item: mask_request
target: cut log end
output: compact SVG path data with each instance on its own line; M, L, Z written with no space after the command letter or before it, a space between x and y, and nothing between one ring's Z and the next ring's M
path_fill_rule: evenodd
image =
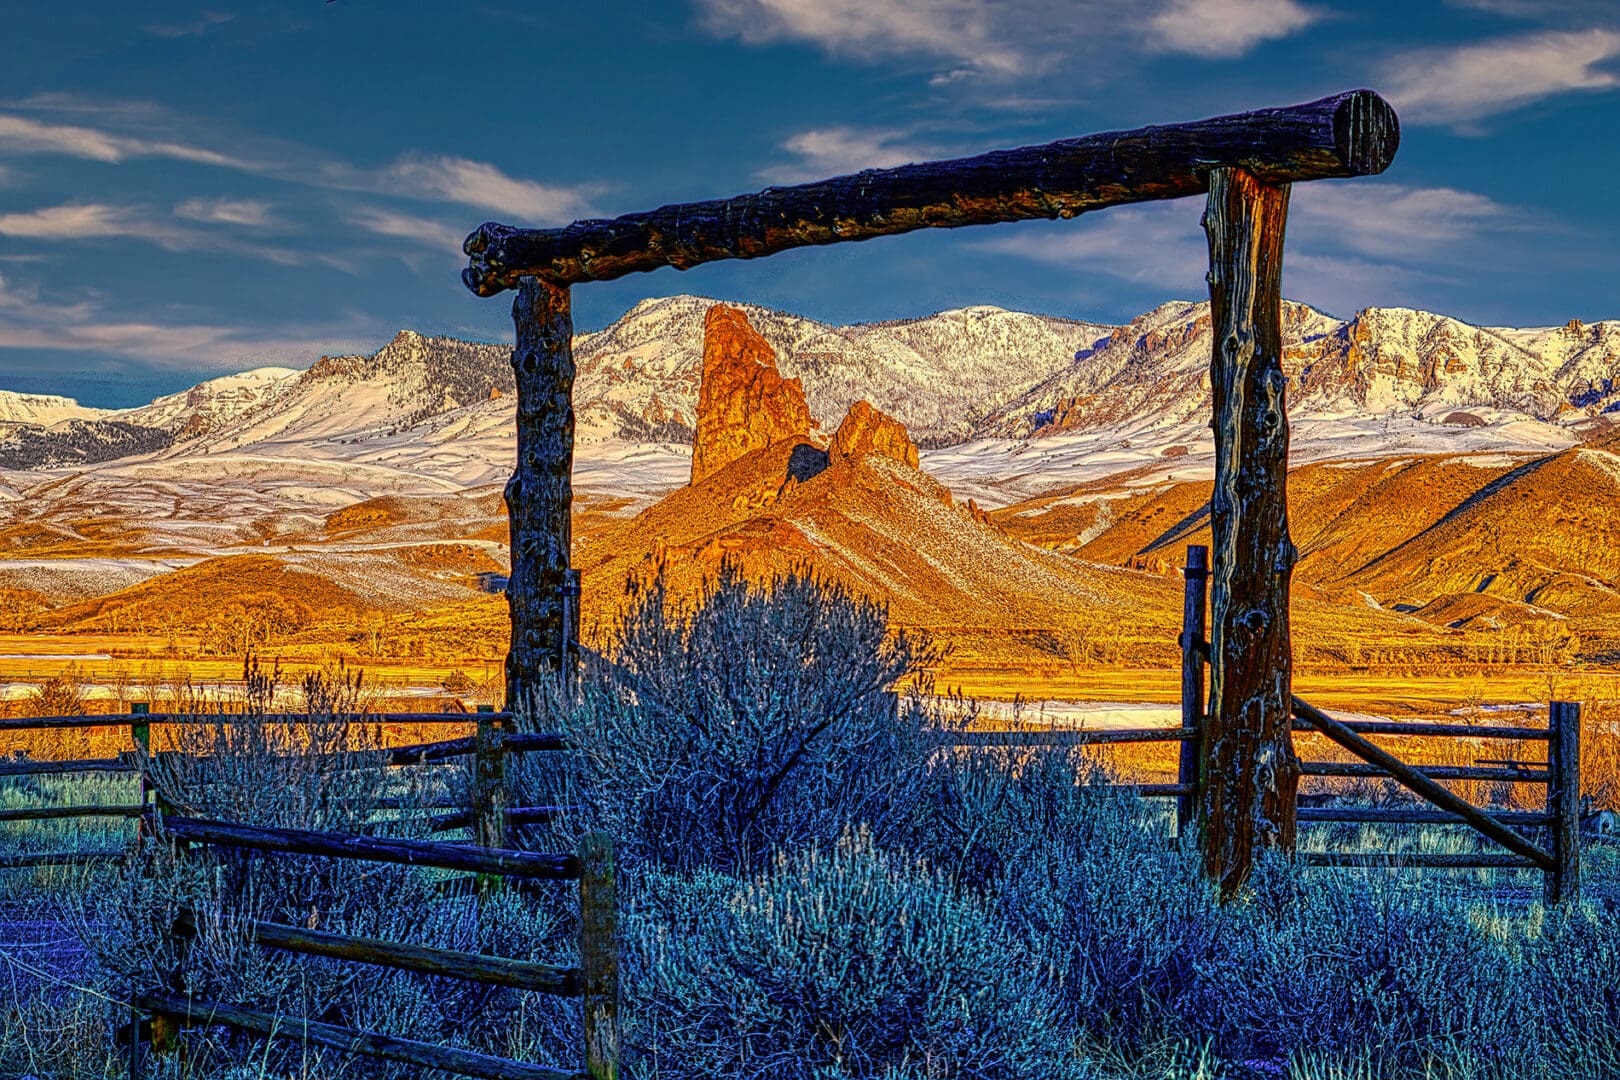
M1340 157L1353 176L1374 175L1384 172L1392 162L1400 144L1400 124L1396 112L1386 100L1371 90L1361 89L1344 95L1334 114L1334 134Z

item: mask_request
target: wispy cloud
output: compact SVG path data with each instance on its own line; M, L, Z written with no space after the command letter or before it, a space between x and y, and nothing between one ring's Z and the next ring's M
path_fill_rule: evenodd
M136 208L99 203L67 203L31 211L0 214L0 235L21 238L51 240L80 240L111 237L133 237L155 241L174 250L184 246L191 235L187 230L151 220Z
M567 221L588 211L589 188L547 185L507 175L494 165L454 156L404 155L383 170L379 190L426 199L449 201L511 215L526 222L543 223Z
M147 32L158 37L171 39L192 36L200 37L213 28L233 20L235 15L216 12L205 12L193 19L177 22L148 25Z
M914 54L944 57L975 70L1015 73L1028 61L1023 49L1003 33L1019 20L1020 12L1008 12L999 20L985 0L702 0L708 29L719 35L735 37L751 45L783 41L808 41L831 53L867 58Z
M870 168L885 168L941 156L939 149L915 140L911 132L898 129L872 129L839 125L802 131L782 142L782 148L794 156L794 161L762 169L755 175L768 183L791 184L851 173Z
M705 27L713 34L755 44L804 41L832 55L874 61L902 57L922 57L944 62L948 67L932 76L931 85L944 86L978 75L1008 79L1073 68L1076 57L1107 54L1117 58L1123 46L1217 57L1238 57L1265 41L1292 35L1317 21L1318 12L1293 0L1003 0L698 0Z
M1418 50L1396 58L1385 71L1388 94L1405 122L1449 125L1468 132L1478 120L1563 93L1610 90L1620 86L1620 72L1611 69L1620 54L1620 32L1605 28L1576 31L1542 31L1443 49Z
M347 218L350 223L378 235L411 241L415 244L445 251L459 260L462 254L462 244L466 235L465 231L459 231L444 223L417 216L374 207L358 207L351 210Z
M144 319L129 319L109 311L98 301L81 299L71 303L50 302L38 289L0 277L0 349L12 348L102 353L137 360L162 369L207 371L234 370L265 363L304 364L324 354L369 351L379 340L384 328L352 320L324 325L260 327L196 323L165 323Z
M188 144L164 140L154 140L117 134L105 130L75 125L43 123L23 116L0 114L0 153L52 153L115 164L134 157L158 157L239 169L251 167L249 163L219 152Z
M1176 290L1195 290L1202 286L1208 260L1206 241L1199 225L1203 204L1199 199L1187 199L1115 208L1062 225L1027 225L977 244L980 250L1035 260L1042 263L1081 269L1122 280Z
M271 227L277 224L271 204L261 200L220 198L189 198L176 205L174 212L178 217L209 224L233 225L257 228Z
M98 203L67 203L28 211L0 214L0 236L42 241L75 243L108 239L131 239L153 243L170 252L203 251L222 252L242 260L261 261L286 266L321 264L352 273L356 266L346 257L262 244L228 233L177 224L172 217L155 213L145 206Z
M1295 186L1291 199L1284 285L1287 295L1335 311L1402 299L1396 290L1452 274L1467 252L1510 216L1508 208L1476 193L1448 188L1421 188L1381 182L1352 182ZM978 250L1033 260L1080 274L1101 276L1189 296L1204 295L1208 257L1207 239L1200 225L1203 199L1187 199L1110 209L1069 223L1028 225L977 244Z
M552 185L508 175L496 165L459 156L407 153L378 168L363 168L310 147L240 136L230 151L207 148L203 143L229 141L219 138L181 141L153 137L150 129L183 127L186 120L127 103L110 105L53 99L25 103L26 108L96 120L97 125L47 122L15 113L0 113L0 155L56 154L115 165L136 157L161 157L224 168L302 186L468 205L534 224L563 222L590 213L590 201L601 189L594 185ZM188 200L185 205L201 208L207 200ZM217 200L242 206L252 200ZM132 133L114 129L124 126L141 129Z
M1148 20L1148 45L1158 50L1214 57L1234 57L1243 55L1262 42L1291 36L1317 21L1320 13L1293 0L1172 0Z
M1316 245L1336 245L1364 255L1397 259L1425 257L1452 244L1469 239L1507 217L1506 207L1481 194L1445 187L1424 188L1388 183L1295 185L1291 199L1289 233Z

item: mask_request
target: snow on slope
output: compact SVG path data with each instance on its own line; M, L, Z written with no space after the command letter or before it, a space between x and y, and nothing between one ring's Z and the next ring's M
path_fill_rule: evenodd
M1294 418L1404 417L1492 427L1522 421L1564 422L1620 411L1620 322L1572 323L1556 329L1512 330L1475 327L1444 316L1407 309L1369 309L1345 322L1302 305L1284 302L1284 368L1289 377L1289 412ZM1208 303L1171 302L1117 330L1105 344L988 417L975 431L977 437L1025 438L1066 430L1109 428L1146 420L1172 426L1208 413L1210 402L1207 368L1212 344Z
M65 420L93 420L109 415L109 411L80 405L75 399L60 396L29 394L0 390L0 425L17 424L49 426Z
M902 421L921 445L945 445L962 440L992 410L1073 363L1074 356L1110 333L1113 327L983 307L944 312L918 319L840 327L741 303L752 325L775 347L783 374L802 379L813 418L830 431L856 400L865 400ZM704 314L715 301L691 295L643 301L610 327L577 339L576 407L581 441L612 436L638 441L690 441L701 369Z
M146 405L112 414L114 418L132 423L190 434L198 434L225 424L276 396L290 382L303 373L298 369L283 367L262 367L206 381L184 391L161 397Z

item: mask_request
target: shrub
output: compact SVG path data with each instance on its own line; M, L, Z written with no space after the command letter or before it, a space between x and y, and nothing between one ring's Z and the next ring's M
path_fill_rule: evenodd
M577 701L536 722L559 726L577 752L572 785L598 825L614 836L628 862L647 860L669 869L746 872L764 865L774 851L832 844L848 823L865 822L882 843L908 826L930 750L921 709L898 701L891 688L931 659L930 648L904 633L892 633L884 606L810 573L792 573L755 586L728 562L691 608L672 601L661 573L633 595L606 660L585 681ZM552 798L541 763L527 770L525 802Z
M879 851L866 832L849 832L827 853L815 851L780 857L771 869L748 882L706 870L688 876L650 869L636 882L634 907L625 914L627 995L636 1007L629 1035L639 1050L638 1075L664 1078L925 1077L1053 1077L1071 1051L1052 1029L1056 1005L1028 951L979 901L954 889L937 872Z

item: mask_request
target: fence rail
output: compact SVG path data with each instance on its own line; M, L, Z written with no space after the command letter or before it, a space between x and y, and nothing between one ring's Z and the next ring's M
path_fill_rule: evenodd
M205 726L220 723L228 724L248 718L249 713L173 712L156 713L134 711L130 713L84 714L43 717L0 718L0 732L129 726L131 716L142 716L145 723L184 726ZM314 714L293 712L252 714L253 721L297 726L336 720L362 725L472 723L481 718L508 721L512 717L509 712L485 712L464 713L420 712Z
M150 992L135 997L135 1006L183 1027L225 1026L273 1038L289 1039L369 1057L455 1074L498 1080L587 1080L592 1074L513 1061L479 1053L249 1009L218 1002L193 999L171 992Z

